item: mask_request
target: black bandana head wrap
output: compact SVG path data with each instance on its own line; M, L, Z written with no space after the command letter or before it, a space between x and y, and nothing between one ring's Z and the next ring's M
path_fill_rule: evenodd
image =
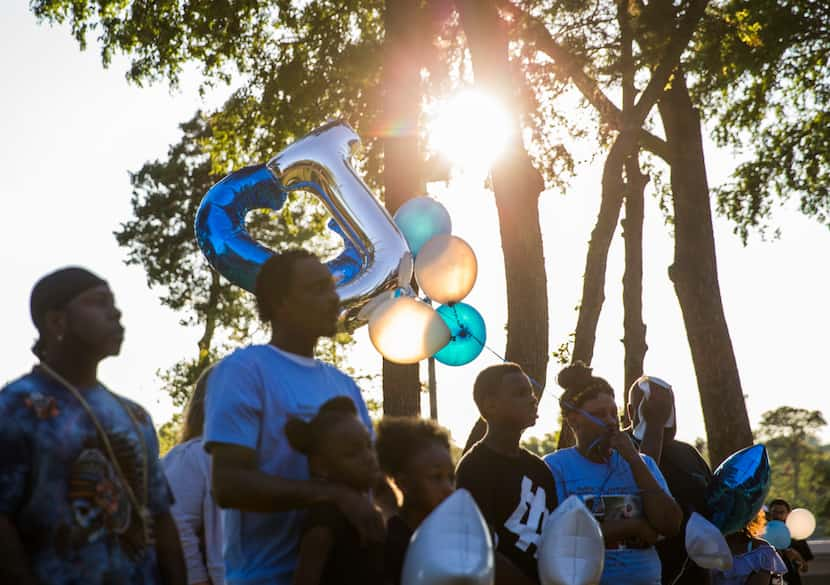
M67 267L48 274L39 280L33 287L30 299L30 310L32 319L38 331L42 332L45 317L48 311L63 309L70 302L80 294L94 287L108 284L104 280L87 270L79 267Z

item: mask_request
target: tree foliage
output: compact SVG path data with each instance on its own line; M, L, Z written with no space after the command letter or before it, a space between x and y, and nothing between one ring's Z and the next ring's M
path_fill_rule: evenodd
M553 431L555 432L545 434L541 437L532 437L522 440L521 446L539 457L541 457L557 450L557 446L559 439L559 431Z
M830 56L830 4L820 0L732 0L717 2L709 12L699 36L692 62L695 75L693 92L705 115L711 119L715 138L722 145L735 147L742 159L731 180L716 191L718 210L735 222L735 228L745 242L753 229L763 231L773 225L773 210L781 203L794 196L798 197L800 211L830 226Z
M170 148L166 159L149 162L131 176L133 217L114 232L118 243L127 250L127 263L143 266L149 286L158 292L161 303L178 312L183 326L199 326L203 331L193 355L182 359L169 368L159 373L165 390L177 406L183 406L201 372L225 353L231 343L247 339L259 327L252 295L227 281L209 267L196 242L194 230L195 216L203 196L221 176L213 173L214 162L205 147L213 140L212 127L207 117L198 112L191 120L181 125L182 139ZM274 250L295 246L307 247L324 257L337 250L337 241L324 235L327 216L320 204L298 194L293 194L280 211L253 211L247 218L248 228L254 238ZM333 343L320 346L330 360L336 361L342 357L343 348L351 343L351 337L342 333Z
M204 146L212 158L214 172L221 175L234 168L267 160L289 143L330 118L345 117L365 140L368 154L364 171L375 184L381 167L380 147L377 138L380 128L380 72L382 32L382 1L322 0L311 2L244 0L239 2L118 0L32 0L31 9L42 21L67 23L83 49L92 37L100 48L105 67L116 53L127 54L132 62L126 78L139 84L164 80L177 85L187 65L199 65L205 91L215 83L236 83L237 89L222 109L211 116L212 140Z
M793 507L803 507L809 509L817 518L817 535L830 534L830 494L818 487L830 485L830 445L820 446L816 433L827 424L821 412L785 406L763 413L758 432L759 439L764 440L768 450L772 467L772 485L769 497L786 499Z
M240 166L267 159L293 140L332 116L346 118L364 138L368 150L361 171L376 186L382 169L381 139L421 132L418 128L400 127L401 120L384 117L381 70L384 38L384 3L377 0L369 2L319 0L308 2L249 0L238 3L172 2L65 0L33 0L32 9L43 20L68 23L82 47L92 36L101 47L104 64L116 53L124 53L132 60L128 78L138 84L163 79L176 85L189 62L199 64L207 89L211 84L226 81L239 85L222 109L209 115L210 137L199 144L211 161L210 170L218 175ZM409 26L423 41L410 56L422 68L421 89L428 97L448 88L450 84L470 81L462 32L450 1L412 2L418 8ZM562 159L565 170L569 166L560 143L550 143L534 152L554 171L546 174L559 181L564 174L554 161ZM515 269L514 289L545 293L540 270ZM533 356L513 356L531 366L548 358L540 343L529 343ZM544 327L543 341L547 338L547 320L523 317L511 308L513 322L532 323L535 331ZM512 226L503 229L504 244L533 238ZM514 88L513 79L504 75L504 86ZM534 374L541 380L545 368ZM424 161L412 160L411 165L419 165Z

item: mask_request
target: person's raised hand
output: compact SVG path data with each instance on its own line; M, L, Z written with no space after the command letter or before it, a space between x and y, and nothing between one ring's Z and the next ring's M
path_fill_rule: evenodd
M673 404L673 396L671 390L655 383L649 385L651 389L649 399L643 398L644 401L642 409L644 419L649 426L664 427L672 412Z
M629 429L621 430L619 428L611 430L609 440L609 447L615 450L627 461L631 461L636 458L639 458L640 455L627 431Z
M354 528L358 531L362 544L383 542L385 538L385 529L382 514L367 495L348 488L343 487L337 490L334 503Z

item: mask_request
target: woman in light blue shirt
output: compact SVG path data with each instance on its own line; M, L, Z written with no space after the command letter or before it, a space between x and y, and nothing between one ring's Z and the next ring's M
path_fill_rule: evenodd
M592 375L592 370L579 361L560 372L557 381L565 390L560 402L563 415L576 436L576 447L560 450L543 457L555 477L558 501L562 501L571 495L577 495L593 513L602 528L606 549L601 585L661 585L660 560L653 545L660 536L672 536L679 531L683 513L670 494L666 482L653 459L638 452L628 434L619 429L618 412L613 390L606 380Z

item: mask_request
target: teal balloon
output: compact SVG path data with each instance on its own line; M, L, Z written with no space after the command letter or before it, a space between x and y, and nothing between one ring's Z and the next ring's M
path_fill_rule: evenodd
M461 302L443 305L436 310L450 330L451 335L450 342L434 355L435 359L441 363L452 366L460 366L471 362L481 353L486 342L486 325L480 313L470 305Z
M406 240L412 255L416 256L421 247L434 237L438 235L446 235L451 233L452 226L450 215L441 203L427 196L423 196L411 199L401 206L394 215L394 221Z
M762 507L770 489L771 469L765 445L758 444L738 451L726 459L714 472L712 481L707 486L705 496L709 520L725 534L735 533L743 529Z
M784 521L777 520L772 520L767 523L763 538L770 544L777 549L785 549L789 547L791 542L791 534Z

